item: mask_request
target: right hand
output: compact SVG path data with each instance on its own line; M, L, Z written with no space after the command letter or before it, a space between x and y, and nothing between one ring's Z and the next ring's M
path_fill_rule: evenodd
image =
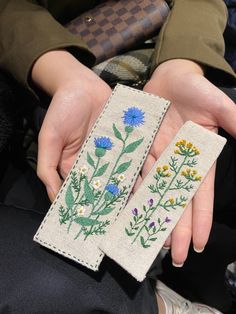
M37 169L37 174L46 187L49 198L53 201L60 188L62 183L61 176L64 180L70 170L83 143L97 118L101 112L106 101L111 94L111 90L109 86L90 70L79 62L66 52L62 51L49 52L45 55L46 59L38 59L32 73L33 80L42 88L47 92L52 94L52 99L41 128L39 135L38 164ZM62 65L62 69L54 70L49 71L56 57L59 57L58 53L62 55L59 61ZM63 57L65 57L65 61L63 64ZM62 73L62 77L57 77ZM44 80L45 74L48 74Z

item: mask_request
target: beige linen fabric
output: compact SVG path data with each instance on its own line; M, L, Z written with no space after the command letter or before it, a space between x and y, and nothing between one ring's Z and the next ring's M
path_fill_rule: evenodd
M119 84L113 92L82 148L74 165L36 234L34 240L42 245L91 269L97 270L104 254L99 250L98 245L112 223L124 207L158 129L170 102L156 96L133 89Z
M161 249L165 241L178 221L186 207L195 193L209 170L220 153L227 140L190 121L182 127L166 150L164 151L150 172L111 228L102 240L100 247L103 252L115 261L140 282L144 279L148 270Z

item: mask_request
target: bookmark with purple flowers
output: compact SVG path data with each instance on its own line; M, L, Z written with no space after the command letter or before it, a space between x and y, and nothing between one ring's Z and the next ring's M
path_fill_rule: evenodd
M220 136L190 121L181 128L172 142L162 154L154 166L112 227L103 239L100 247L103 252L118 263L140 282L144 279L148 270L161 249L167 238L176 224L197 190L209 170L219 155L225 144L226 140Z
M82 148L75 163L56 198L34 238L35 241L93 270L97 270L104 255L98 247L100 242L116 218L124 207L137 177L168 107L169 102L156 96L139 91L131 88L118 85L109 99Z

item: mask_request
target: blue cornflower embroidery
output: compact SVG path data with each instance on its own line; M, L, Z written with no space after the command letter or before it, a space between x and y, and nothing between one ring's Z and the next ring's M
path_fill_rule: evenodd
M105 189L109 192L115 196L118 195L120 191L117 185L115 184L108 184Z
M107 150L111 150L111 149L113 145L113 144L110 139L109 137L99 137L94 139L95 147L97 148L101 148Z
M128 110L124 112L123 120L124 124L133 127L137 127L143 124L144 122L144 112L140 109L136 107L130 107L132 108L128 108Z

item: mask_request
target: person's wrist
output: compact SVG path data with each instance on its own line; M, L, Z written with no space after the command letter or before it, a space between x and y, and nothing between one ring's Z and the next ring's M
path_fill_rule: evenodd
M31 77L34 84L35 84L51 96L55 95L56 92L66 86L73 85L77 80L78 84L83 78L84 81L88 80L92 85L94 80L98 80L98 77L88 68L82 64L67 51L63 50L54 50L45 53L37 59L32 68Z
M161 74L165 75L176 73L176 75L180 74L195 73L200 75L204 75L204 67L196 62L191 60L183 59L171 59L173 60L168 60L158 65L153 74L153 76Z

